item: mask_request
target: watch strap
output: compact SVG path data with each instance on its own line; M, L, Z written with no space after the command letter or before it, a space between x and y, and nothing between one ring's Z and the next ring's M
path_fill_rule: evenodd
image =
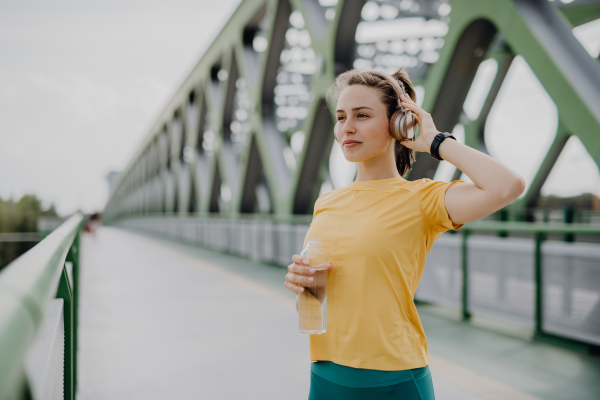
M442 142L447 138L451 138L455 140L457 139L450 133L448 132L439 132L434 138L431 145L430 149L430 153L433 158L439 161L440 161L444 160L440 157L439 152L439 147Z

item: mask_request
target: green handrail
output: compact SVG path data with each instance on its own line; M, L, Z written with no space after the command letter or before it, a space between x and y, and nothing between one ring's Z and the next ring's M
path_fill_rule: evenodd
M577 234L592 235L600 235L600 226L581 223L558 223L506 221L491 221L481 220L466 224L457 232L463 234L462 247L462 318L467 320L471 317L468 304L468 276L469 272L468 263L468 238L473 232L520 233L528 233L533 234L535 243L534 254L534 274L535 288L534 331L535 337L553 336L544 331L543 322L543 263L542 244L549 234L558 234L573 235Z
M227 214L212 212L199 212L183 214L178 212L140 212L138 213L133 213L106 221L105 224L110 224L131 218L165 218L198 219L228 221L250 221L278 223L301 224L310 224L312 221L312 214L282 214L260 213L249 213Z
M30 397L30 389L25 376L23 364L26 353L40 323L47 305L52 298L63 298L65 331L64 398L73 400L76 380L75 367L77 294L73 294L72 287L77 291L79 251L79 232L84 217L80 214L75 214L33 248L11 263L0 272L0 399L18 399ZM66 260L73 263L72 278L74 282L70 282L65 266Z
M507 231L515 233L538 233L555 234L566 233L579 234L600 235L600 225L596 225L583 223L560 223L538 222L502 221L493 221L482 220L465 224L461 231L470 231L493 232Z

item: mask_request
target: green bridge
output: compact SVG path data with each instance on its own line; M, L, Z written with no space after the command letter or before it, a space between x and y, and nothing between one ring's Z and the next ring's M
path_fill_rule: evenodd
M558 121L552 141L531 150L534 169L524 196L497 214L444 235L434 244L415 298L429 343L433 378L437 399L599 399L600 393L600 224L595 214L568 210L557 218L538 207L542 189L569 140L579 139L596 166L600 166L600 65L573 34L573 28L600 18L600 1L492 0L244 0L163 110L125 169L115 178L104 212L104 225L93 235L82 231L83 216L74 215L0 273L0 399L307 399L309 383L308 337L298 333L293 294L282 286L291 256L301 251L317 196L353 181L356 167L342 163L333 143L333 106L326 94L337 73L353 68L393 71L403 66L415 84L423 107L430 111L440 130L458 132L466 144L488 153L491 137L486 127L512 64L525 63L557 109ZM463 173L422 153L405 179L459 179ZM473 82L488 81L478 104L471 103Z

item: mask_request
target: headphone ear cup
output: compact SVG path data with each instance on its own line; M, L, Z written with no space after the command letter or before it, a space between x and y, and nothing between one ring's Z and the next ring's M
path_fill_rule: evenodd
M401 123L402 136L406 139L412 140L415 138L416 124L416 118L414 114L410 110L403 115Z
M401 134L400 129L399 131L400 123L399 125L400 119L401 117L402 119L402 111L398 110L391 116L389 126L389 130L390 134L393 138L397 140L401 140L405 139Z
M416 118L412 112L408 111L399 110L394 113L390 119L390 134L397 140L413 140L415 136L415 132Z

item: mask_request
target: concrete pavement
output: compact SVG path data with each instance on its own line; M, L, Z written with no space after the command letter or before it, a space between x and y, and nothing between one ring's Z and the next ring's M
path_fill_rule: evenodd
M297 316L294 306L295 295L283 287L285 269L114 228L102 227L94 237L85 235L82 239L78 400L161 399L308 399L310 368L307 336L297 332ZM432 358L431 367L437 400L548 399L592 399L596 392L588 388L575 397L554 397L560 395L548 380L559 370L534 374L527 372L538 370L535 357L525 355L487 361L486 353L498 348L492 343L502 343L505 352L520 348L523 354L532 353L532 344L526 340L472 326L442 315L433 308L420 306L420 312L430 344ZM600 372L600 365L595 358L569 352L563 356L577 361L579 367L587 367L590 378ZM565 351L550 346L536 349L541 357L552 357Z

